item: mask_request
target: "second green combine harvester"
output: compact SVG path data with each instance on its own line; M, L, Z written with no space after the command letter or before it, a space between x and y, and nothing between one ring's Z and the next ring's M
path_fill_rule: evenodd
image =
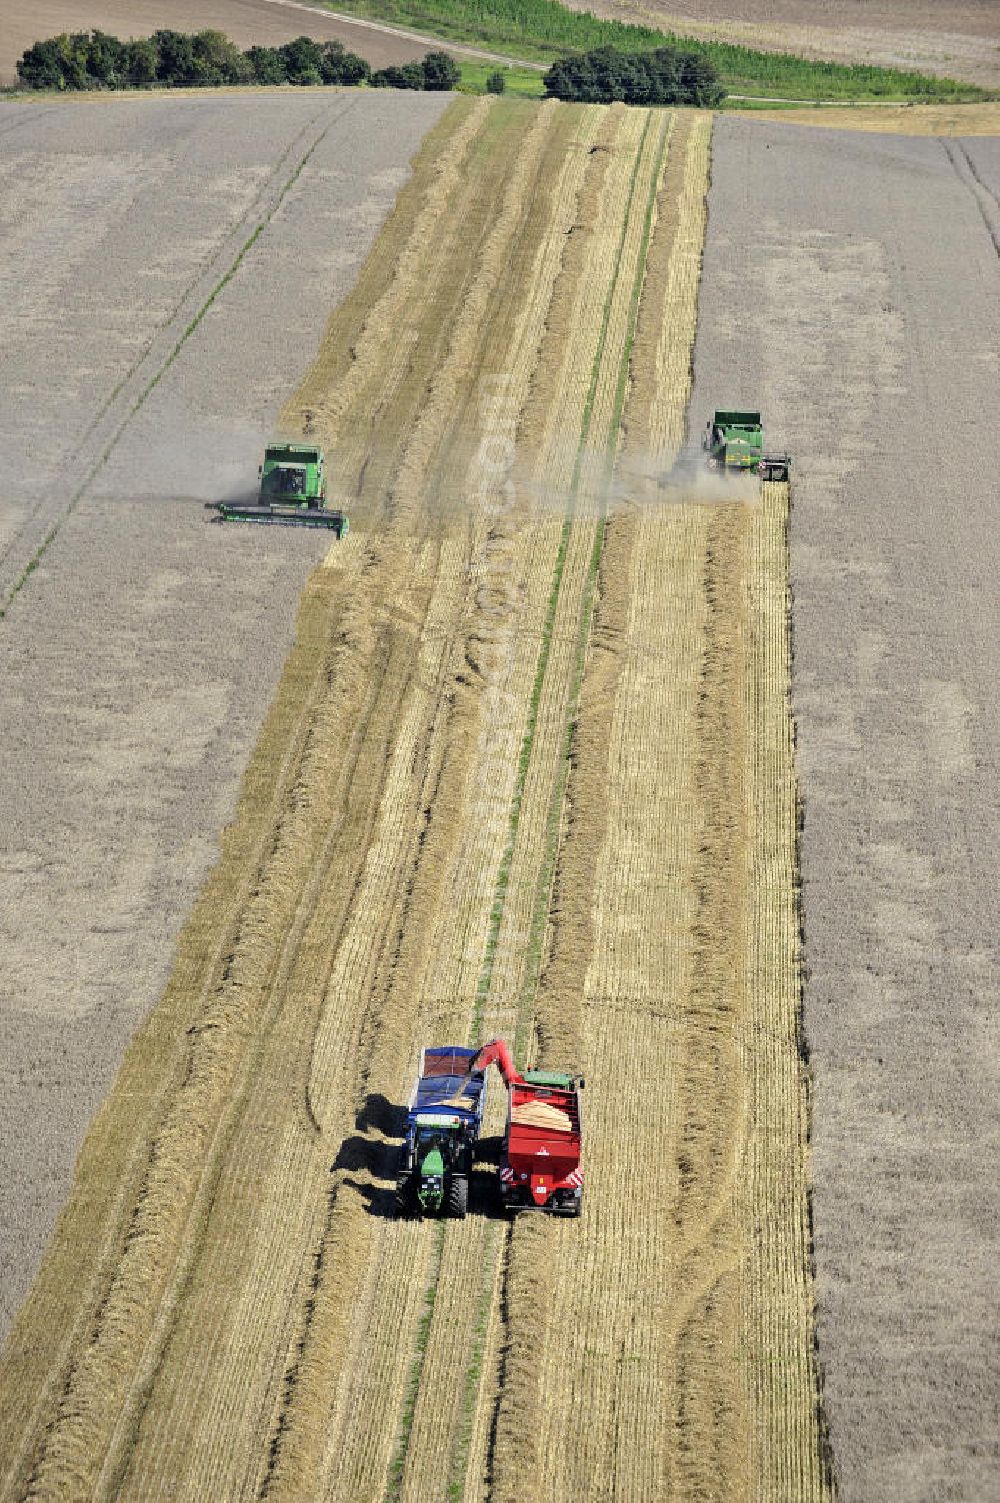
M788 481L791 456L783 452L764 452L761 412L719 409L707 424L701 445L707 456L706 463L711 472L732 473L755 472L763 481Z

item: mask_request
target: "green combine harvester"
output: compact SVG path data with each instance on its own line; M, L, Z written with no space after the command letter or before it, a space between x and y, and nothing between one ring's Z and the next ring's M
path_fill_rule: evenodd
M716 410L712 419L707 423L701 446L707 455L706 465L710 471L730 474L749 472L757 474L763 481L788 481L791 458L787 453L768 453L764 451L761 415L758 411Z
M220 520L303 526L332 530L339 540L349 531L349 521L345 511L327 508L324 451L315 445L281 444L268 446L260 470L259 496L255 503L219 502L217 506Z

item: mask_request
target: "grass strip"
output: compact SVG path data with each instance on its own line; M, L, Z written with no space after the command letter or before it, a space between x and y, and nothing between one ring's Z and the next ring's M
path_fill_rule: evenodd
M502 1237L495 1223L490 1229L482 1263L484 1278L471 1333L472 1351L463 1386L456 1447L451 1456L446 1495L447 1503L461 1503L465 1493L469 1458L475 1427L478 1394L485 1361L485 1350L495 1290L495 1267L499 1241L505 1251L509 1233L506 1228Z
M721 41L706 40L575 11L556 0L332 0L327 9L395 24L451 41L504 51L531 61L551 62L556 56L610 45L627 52L643 52L670 44L701 55L712 61L724 86L731 92L775 93L808 100L817 98L858 99L874 98L983 99L986 91L959 82L907 71L862 64L853 65L812 60L785 53L765 52Z
M543 74L537 69L489 61L465 60L458 58L461 78L457 92L477 94L486 92L487 78L498 72L504 77L504 95L540 99L544 97Z
M416 1410L433 1319L447 1223L441 1219L435 1224L430 1275L424 1297L424 1303L417 1327L415 1350L407 1380L400 1424L400 1432L396 1452L392 1461L383 1503L397 1503L401 1496L405 1466Z

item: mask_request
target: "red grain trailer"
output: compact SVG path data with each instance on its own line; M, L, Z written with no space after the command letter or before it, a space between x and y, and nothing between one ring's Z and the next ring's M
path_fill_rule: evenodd
M482 1071L494 1062L500 1070L508 1089L507 1120L500 1163L500 1193L505 1209L542 1209L561 1215L578 1216L581 1210L583 1179L581 1165L581 1092L584 1080L565 1073L535 1070L520 1074L515 1068L504 1040L495 1040L478 1053L471 1066Z

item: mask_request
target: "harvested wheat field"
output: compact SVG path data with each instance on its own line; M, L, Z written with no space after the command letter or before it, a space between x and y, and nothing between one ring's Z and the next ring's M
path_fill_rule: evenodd
M353 530L307 578L295 637L215 866L183 928L163 995L134 1039L81 1151L72 1191L0 1366L0 1498L231 1499L827 1499L833 1494L814 1355L806 1152L808 1121L799 1029L800 966L784 484L716 500L659 485L684 440L713 128L705 114L458 100L420 148L411 176L279 423L325 444ZM398 1220L392 1208L400 1119L421 1043L481 1041L502 1033L520 1060L586 1074L585 1212L579 1221L497 1217L482 1164L466 1221ZM44 596L32 575L14 611Z
M1000 1244L1000 1199L994 1167L998 1145L997 867L1000 811L996 477L980 446L1000 403L1000 139L928 140L718 120L691 409L700 414L719 400L759 403L770 418L770 440L795 454L790 536L795 648L794 697L804 815L802 869L806 959L805 1028L811 1054L819 1350L841 1498L864 1503L995 1499L1000 1471L996 1417L1000 1405L995 1271Z
M0 1332L4 1335L33 1278L66 1195L82 1137L118 1070L126 1043L162 994L180 928L218 853L218 834L233 815L243 773L294 637L296 601L324 545L290 530L207 527L204 502L252 487L260 452L322 336L330 306L346 295L408 171L409 158L448 102L437 96L298 94L176 99L153 98L11 104L0 111L0 609L0 749L0 950Z
M827 129L911 136L956 137L1000 136L1000 103L992 101L981 104L927 105L831 106L778 111L758 110L743 113L753 120L778 122L795 126L807 125Z

